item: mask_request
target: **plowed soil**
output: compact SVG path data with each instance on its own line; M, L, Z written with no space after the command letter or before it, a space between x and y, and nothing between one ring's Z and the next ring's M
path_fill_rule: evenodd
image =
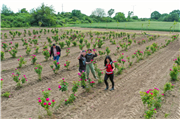
M93 88L91 93L87 93L82 89L80 88L77 93L77 98L73 104L66 106L62 105L58 106L60 102L67 98L67 94L68 94L71 94L72 83L79 80L78 74L78 62L77 57L79 54L79 47L70 47L70 52L69 56L66 56L66 47L62 49L60 61L61 67L60 71L55 75L50 67L52 60L44 61L44 57L42 54L43 42L47 42L46 37L52 37L53 33L45 34L47 35L41 34L41 38L38 40L40 48L38 54L36 54L37 58L37 63L41 63L43 67L42 76L42 81L38 81L38 77L33 68L34 67L29 60L31 57L26 55L25 48L22 44L21 37L16 37L14 41L12 41L9 35L7 40L3 36L2 42L18 42L19 44L17 58L12 58L8 52L5 52L5 60L1 61L1 76L4 80L3 84L2 93L8 91L12 94L10 98L1 97L1 115L2 119L24 119L30 118L35 119L41 116L44 118L69 119L73 118L76 119L138 119L143 118L144 109L139 92L148 90L156 87L162 90L165 83L170 81L169 70L173 65L173 59L179 55L180 41L178 40L173 42L166 47L161 49L157 52L136 64L135 62L133 66L123 71L122 75L115 76L115 91L104 91L105 84L97 85ZM133 43L131 47L126 51L120 51L116 57L113 53L116 53L116 45L112 45L109 40L106 40L102 48L96 48L96 50L104 50L108 46L111 51L110 56L114 61L118 59L120 53L124 53L125 56L130 56L137 50L145 51L146 47L155 42L159 45L164 44L166 39L170 39L170 34L166 32L155 32L149 31L148 34L158 34L161 36L155 40L149 42L147 37L140 34L140 31L123 31L137 33L136 39L138 41L144 39L148 42L140 45ZM156 118L163 119L165 114L169 114L168 119L180 119L180 94L179 90L180 82L172 82L176 85L173 91L169 91L165 97L164 96L162 107L157 111ZM55 108L53 111L53 116L51 117L44 116L46 113L43 108L38 105L37 99L42 96L41 92L49 88L53 89L52 90L50 98L56 100ZM28 82L20 89L16 89L16 83L12 80L11 75L18 66L18 59L20 55L24 57L27 62L20 70L22 75L26 75ZM59 91L58 87L58 83L63 77L69 84L67 93ZM103 65L105 56L99 56L94 60L96 60L99 68L103 68ZM84 31L116 31L118 30L95 29L73 28L74 29ZM69 71L63 65L67 60L71 61ZM9 34L9 31L1 31L5 33ZM90 40L89 36L86 35L86 39ZM97 83L91 74L90 77ZM34 49L32 49L31 54L34 54ZM64 30L71 28L60 28ZM63 33L65 32L59 32L59 35ZM31 31L34 29L26 29ZM22 32L24 30L17 30ZM30 37L24 37L28 39ZM122 38L118 38L118 41ZM117 31L121 32L122 30Z

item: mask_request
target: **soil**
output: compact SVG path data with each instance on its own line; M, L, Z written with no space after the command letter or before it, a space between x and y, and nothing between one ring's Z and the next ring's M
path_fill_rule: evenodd
M115 91L104 91L105 84L97 85L92 89L91 93L86 93L82 88L78 89L77 98L73 104L66 106L64 104L58 105L67 98L67 94L58 90L58 83L63 77L69 84L67 93L71 94L72 83L79 80L78 74L78 62L77 57L80 51L78 46L74 47L71 44L69 56L66 56L66 47L62 49L60 61L61 69L55 75L50 67L52 60L44 61L44 57L42 54L43 42L47 42L46 37L52 37L53 33L45 34L47 35L41 34L39 41L38 39L40 48L38 54L36 54L37 59L37 63L41 63L43 67L42 76L42 81L38 81L38 77L33 68L34 67L29 60L31 55L27 56L25 48L22 44L21 37L16 37L14 41L8 35L8 39L2 39L2 42L19 42L17 58L12 58L8 52L5 52L5 60L1 61L1 76L4 80L3 84L2 93L8 91L12 94L10 98L1 97L2 119L17 119L30 118L34 119L42 116L42 118L71 119L71 118L78 119L117 119L121 118L126 119L138 119L143 118L144 109L139 92L158 87L162 92L164 84L170 80L169 70L173 65L173 59L177 57L179 53L180 44L179 40L173 42L168 46L162 49L145 59L136 64L134 59L133 62L133 66L123 71L122 75L115 76ZM124 53L125 56L130 56L137 50L145 51L146 47L153 43L164 44L166 39L168 40L172 34L166 32L148 31L147 34L160 34L160 37L155 40L148 42L148 38L140 34L142 31L122 30L118 30L119 32L124 31L122 32L136 33L138 37L134 38L138 41L145 39L147 42L141 45L133 43L131 47L126 51L120 51L117 56L115 56L117 44L113 46L107 39L102 48L96 48L96 50L104 50L108 46L111 51L110 56L114 61L118 59L120 53ZM175 84L175 88L167 93L163 100L162 107L157 111L156 118L163 119L165 114L169 114L168 118L173 119L180 118L180 94L179 90L180 82L172 82ZM55 99L56 101L55 109L53 111L53 117L47 117L44 109L37 104L38 98L42 96L42 90L46 90L51 87L51 94L50 99ZM18 59L20 55L24 57L27 62L22 68L18 68L21 72L21 76L26 75L28 81L21 89L16 89L16 83L12 80L11 75L18 66ZM115 30L79 28L71 28L80 30L83 32L88 31L117 31ZM99 56L95 59L97 62L98 68L102 68L105 56ZM71 61L69 71L63 66L66 61L67 60ZM90 78L96 82L91 73L90 72ZM86 38L90 43L90 38L86 34ZM5 33L9 34L9 31L1 31ZM34 49L32 49L31 54L34 54ZM59 28L65 30L70 28ZM29 36L24 38L28 40ZM119 38L115 41L118 41L122 38ZM127 67L127 62L124 67ZM34 29L27 29L32 31ZM17 30L22 32L24 30ZM60 32L59 35L64 33ZM109 83L111 87L110 80Z

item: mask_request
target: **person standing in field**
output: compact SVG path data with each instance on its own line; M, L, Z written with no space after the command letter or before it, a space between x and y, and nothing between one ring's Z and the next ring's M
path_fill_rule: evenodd
M106 56L104 63L105 68L100 70L105 70L106 68L106 73L104 79L104 81L106 85L106 89L104 90L108 90L109 86L108 87L108 82L107 81L109 77L112 84L112 87L110 91L114 90L114 79L113 81L114 77L114 72L112 72L116 69L115 68L114 64L111 58L109 57L111 56Z
M95 50L94 53L96 54L92 54L92 50L90 49L88 49L88 52L85 57L86 57L86 59L88 63L86 66L87 79L89 79L89 75L90 69L95 79L98 79L96 75L93 63L90 61L93 61L94 57L97 57L97 54Z
M57 61L58 63L59 61L59 59L61 55L61 51L60 47L55 45L54 43L50 50L50 60L52 55L53 55L53 59Z
M85 58L86 54L86 51L84 50L82 51L80 51L80 53L77 59L79 60L79 71L80 73L85 72L86 72L86 64L88 64L88 62L86 62L86 56ZM81 84L81 87L84 88L86 87Z
M86 57L86 51L84 50L82 51L80 51L80 53L77 59L79 60L79 72L82 73L83 71L86 72L86 60L85 55Z

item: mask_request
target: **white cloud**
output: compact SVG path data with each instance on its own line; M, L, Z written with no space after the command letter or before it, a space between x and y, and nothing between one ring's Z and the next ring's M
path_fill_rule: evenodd
M180 9L180 0L128 0L124 1L118 0L28 0L30 1L24 0L3 0L5 1L1 1L0 5L2 8L2 4L8 5L6 6L10 8L15 12L19 12L17 11L25 7L29 12L32 8L36 8L42 4L43 2L48 5L52 5L54 8L56 12L62 12L62 3L63 5L63 11L67 12L71 12L74 8L75 9L81 10L82 13L89 15L97 8L102 8L105 10L106 14L108 10L112 8L115 9L115 13L118 12L122 12L127 16L128 11L133 11L133 4L134 6L134 13L139 17L150 17L150 11L152 12L156 10L160 12L161 13L168 13L176 9Z

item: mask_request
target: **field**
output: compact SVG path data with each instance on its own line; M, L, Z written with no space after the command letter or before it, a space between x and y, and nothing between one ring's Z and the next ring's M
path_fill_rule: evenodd
M161 22L151 21L148 29L147 25L148 27L148 21L142 21L140 22L127 22L111 23L96 23L88 24L84 24L68 25L70 26L86 28L102 28L115 29L119 29L134 30L143 30L158 31L168 31L168 32L170 31L170 27L174 25L172 24L175 22ZM180 32L180 22L177 22L176 26L175 27L174 31L179 32ZM171 30L173 31L173 27ZM143 23L143 28L142 26Z
M141 31L109 29L67 28L58 28L58 35L61 36L71 29L74 30L66 36L70 37L70 34L75 34L77 30L79 35L80 34L84 33L85 37L90 44L91 40L88 32L93 32L93 44L98 36L102 41L104 35L105 36L104 43L101 48L96 47L96 51L105 51L107 46L111 51L109 55L116 62L122 52L126 61L124 65L125 69L123 70L121 75L116 74L114 79L115 81L115 91L104 91L105 85L104 83L98 85L98 81L90 74L90 78L97 84L88 92L80 87L76 93L76 98L74 102L68 105L64 104L65 100L72 93L73 81L79 81L78 70L79 61L77 60L80 50L78 46L73 46L71 41L70 54L66 55L67 46L62 48L60 62L61 68L55 75L50 67L54 60L45 61L44 55L42 53L45 42L48 46L47 37L55 36L55 33L51 32L52 28L49 28L50 32L45 34L43 32L35 35L41 35L41 38L38 38L39 53L35 53L34 49L36 45L32 44L30 47L32 50L29 56L26 54L26 50L21 38L26 39L33 38L34 35L28 36L29 35L23 36L23 34L19 37L16 35L13 41L9 34L9 29L1 32L7 34L6 40L3 34L1 42L6 42L8 45L10 41L13 46L16 42L19 43L18 51L15 58L12 58L8 52L5 52L5 59L1 61L1 77L3 80L3 84L1 92L2 93L9 91L11 94L9 98L5 97L1 97L1 119L25 119L29 118L34 119L38 118L41 119L73 119L117 119L121 118L126 119L135 119L144 118L144 106L141 100L140 91L146 91L150 89L157 88L160 90L160 94L163 93L164 85L168 82L174 83L174 89L171 91L167 91L162 98L162 106L157 110L157 114L154 114L156 118L161 119L167 114L169 114L168 119L180 119L180 91L179 87L180 85L179 81L170 81L171 77L169 75L171 69L174 63L173 59L177 58L179 54L180 44L179 37L173 40L170 36L174 35L168 32L152 31L145 31L149 35L141 34ZM53 113L51 117L48 117L45 110L38 104L38 98L42 96L42 90L46 91L51 87L51 92L50 99L54 99L56 102L55 106L52 111ZM24 57L27 62L20 68L18 68L22 76L26 74L27 82L21 88L17 88L16 84L11 77L15 70L19 65L19 60L20 56ZM137 50L146 51L147 47L152 45L154 43L158 46L153 54L150 48L151 56L143 55L143 57L138 63L138 58L131 59L131 57ZM34 70L34 66L29 59L32 54L36 55L38 65L39 62L43 66L42 75L42 81L38 81L38 76ZM119 46L119 42L127 44L126 36L128 32L133 42L131 44L127 49L121 48L117 51L117 46ZM64 92L59 91L58 86L63 77L69 84L68 91ZM95 59L98 68L103 68L105 55L106 54L97 56ZM118 37L113 37L109 38L110 31L114 31L116 33L124 32L126 35ZM64 66L66 60L70 61L69 71ZM126 56L129 56L132 63L130 67ZM69 38L60 38L61 43ZM164 29L168 29L169 26L162 25ZM28 31L33 32L33 29L25 29ZM96 35L97 31L101 32L99 36ZM117 27L114 22L111 27ZM137 27L138 30L141 25L142 21ZM24 31L18 29L18 31L23 33ZM133 39L133 33L136 33L135 37ZM129 23L126 28L131 26ZM154 39L149 40L150 36ZM92 24L94 27L98 24ZM39 28L33 28L39 31ZM99 24L102 26L107 24ZM104 32L108 32L108 34L104 34ZM76 42L79 44L78 38ZM116 45L112 43L116 41ZM168 40L171 40L168 45ZM0 51L3 51L2 46ZM122 68L122 63L119 63ZM155 22L151 24L156 25ZM17 30L10 30L14 32ZM149 26L152 30L153 27ZM109 83L111 87L110 81L108 80ZM154 27L158 29L160 27ZM176 26L176 30L179 30ZM85 46L83 49L87 49ZM180 33L173 33L176 34L180 34ZM91 47L93 49L92 44ZM102 77L104 77L104 73Z

